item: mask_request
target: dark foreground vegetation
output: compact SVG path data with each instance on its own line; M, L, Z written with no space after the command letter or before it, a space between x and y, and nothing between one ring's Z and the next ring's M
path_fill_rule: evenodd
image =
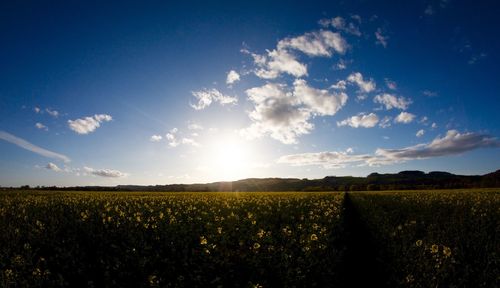
M470 190L386 192L313 193L115 193L16 191L0 191L0 287L372 287L499 287L500 238L500 190L496 189Z

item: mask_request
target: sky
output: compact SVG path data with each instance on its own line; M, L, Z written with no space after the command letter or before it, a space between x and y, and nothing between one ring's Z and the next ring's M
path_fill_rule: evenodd
M330 175L365 176L373 172L392 173L404 170L443 171L467 175L485 174L500 169L499 65L500 40L498 36L500 3L493 1L361 1L226 1L3 1L0 7L0 186L53 186L193 183L269 177L320 178Z

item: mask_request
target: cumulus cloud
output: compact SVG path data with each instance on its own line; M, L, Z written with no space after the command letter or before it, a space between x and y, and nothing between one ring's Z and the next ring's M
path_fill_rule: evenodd
M45 111L50 115L54 117L58 117L59 116L59 112L55 110L49 109L51 108L46 108Z
M39 107L35 107L32 109L36 112L34 113L38 113L37 114L41 112L41 109Z
M437 125L434 121L431 126L432 129L436 129L437 127Z
M330 88L340 90L346 90L347 86L347 82L343 80L338 81L335 85L334 83Z
M405 124L410 123L414 120L416 116L414 114L406 112L402 112L393 120L398 123L403 123Z
M376 103L378 103L385 106L386 109L389 110L393 108L401 109L402 110L406 110L411 103L412 103L411 99L407 99L403 97L397 97L391 94L385 93L384 94L376 95L373 100Z
M420 129L418 132L417 130L416 137L422 137L423 136L425 132L424 129Z
M46 169L51 170L57 172L58 172L62 171L57 165L51 162L49 162L45 167Z
M500 148L500 142L496 138L486 134L472 132L460 133L455 130L449 130L443 138L439 136L429 143L425 143L399 149L377 149L374 154L354 154L350 151L318 152L286 155L279 158L276 162L296 166L315 165L327 168L339 168L344 167L349 164L374 166L387 165L404 162L412 160L423 159L461 154L475 149L492 147L493 148Z
M50 151L35 145L25 140L3 131L0 131L0 139L9 142L27 150L45 157L57 159L66 162L70 162L70 158L62 154Z
M129 174L116 170L108 169L96 169L89 167L85 167L84 166L83 171L89 174L102 177L115 178L120 178L125 177Z
M242 52L251 55L257 68L254 72L258 77L265 79L274 79L284 73L291 75L298 78L308 75L306 65L298 61L294 51L299 51L311 57L316 56L331 57L334 52L341 54L345 53L348 47L347 41L339 34L326 30L319 31L311 32L295 37L290 37L280 40L277 45L276 49L269 50L263 55L252 53L247 50L243 49Z
M173 128L165 135L165 139L167 140L169 146L174 147L176 147L182 144L183 145L200 146L200 144L193 139L184 137L182 138L177 136L179 131L177 128Z
M347 79L347 81L348 81L355 84L359 87L360 91L361 92L368 93L374 91L376 87L376 83L371 78L368 80L364 80L363 76L360 72L357 72L350 74Z
M42 130L48 131L48 127L41 123L37 122L35 125L36 128Z
M229 72L228 72L226 80L226 84L230 85L240 80L240 76L236 71L232 70Z
M337 126L347 126L347 125L354 128L362 127L367 128L371 128L375 126L378 123L379 119L377 115L373 113L368 114L362 113L359 114L351 117L339 122L337 122Z
M151 142L157 142L161 141L163 137L160 135L152 135L150 139Z
M198 91L192 92L192 95L196 98L197 102L196 104L190 104L190 106L196 110L201 110L209 106L214 102L218 102L221 105L236 104L238 100L237 97L229 96L223 94L219 91L214 88L212 89L205 89Z
M376 40L376 44L378 45L382 45L385 49L386 48L388 44L387 41L389 37L385 35L384 36L381 28L378 28L375 33Z
M328 19L323 19L319 20L319 24L327 29L329 26L333 27L338 30L341 31L357 36L361 36L361 33L358 26L350 21L349 23L342 17L339 16L334 18Z
M334 115L340 108L344 106L348 98L347 94L342 92L338 93L330 93L328 90L318 89L308 86L305 80L301 79L294 80L294 96L303 104L313 113L319 115Z
M105 114L96 114L96 115L83 118L74 120L68 120L68 125L70 129L79 134L87 134L92 132L99 128L101 123L104 122L108 122L112 120L112 116Z
M313 88L308 85L305 80L297 79L294 82L292 91L288 91L286 86L282 84L269 83L262 86L249 89L246 92L250 101L254 102L254 110L249 113L250 118L253 122L251 126L242 131L244 135L250 138L256 138L268 133L273 138L283 143L288 144L296 143L299 136L310 132L315 127L309 121L313 116L333 115L344 106L349 97L344 93L331 93L327 90Z

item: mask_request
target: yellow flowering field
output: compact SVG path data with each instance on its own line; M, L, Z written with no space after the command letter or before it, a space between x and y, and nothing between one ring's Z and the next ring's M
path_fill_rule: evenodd
M387 276L387 287L500 287L500 190L478 190L422 191L380 192L357 192L349 193L348 199L373 237L378 254L379 262Z
M344 193L137 193L69 192L25 192L0 192L0 287L54 287L75 286L98 287L279 287L330 286L340 281L342 256L345 249L342 230Z

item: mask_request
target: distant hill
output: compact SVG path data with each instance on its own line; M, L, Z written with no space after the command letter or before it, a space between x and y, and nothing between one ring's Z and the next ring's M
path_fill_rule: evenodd
M435 189L475 188L500 187L500 170L480 176L471 176L457 175L446 172L435 171L427 173L420 171L404 171L394 174L385 174L373 173L365 177L339 176L328 176L321 179L276 178L251 178L235 181L198 184L186 184L152 185L147 186L139 185L120 185L112 187L95 186L75 187L39 187L31 189L50 190L108 191L191 191L195 192L210 191L355 191L368 190L372 191L383 190ZM23 185L22 189L29 188Z

